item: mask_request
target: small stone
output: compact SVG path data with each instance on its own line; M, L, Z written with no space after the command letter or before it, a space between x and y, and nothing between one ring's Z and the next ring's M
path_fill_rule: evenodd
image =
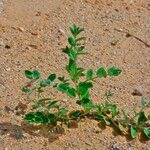
M24 32L26 30L22 27L18 27L18 29L20 32Z
M28 50L30 50L33 49L29 46L25 48Z
M39 34L35 32L31 32L32 35L37 36Z
M63 34L65 34L65 31L63 29L59 29L59 32Z
M11 69L12 68L8 67L4 69L7 71L10 71Z
M37 49L37 45L31 44L28 46L35 49Z
M144 89L140 86L141 87L137 87L136 90L135 88L132 94L134 96L142 96L144 91Z
M6 49L10 49L12 47L9 45L5 45L5 47Z
M96 133L100 133L101 131L102 130L98 127L94 127L94 131L92 132Z
M120 147L118 143L117 143L113 145L113 150L120 150Z
M93 145L89 142L87 141L86 141L85 144L91 146Z
M141 85L134 89L134 91L132 93L133 96L142 96L147 97L150 93L150 84L145 84Z
M112 40L114 41L111 41L111 45L113 46L118 45L116 44L120 41L116 40Z
M4 46L4 42L2 38L0 38L0 46Z
M35 16L41 16L41 12L39 11L38 11Z

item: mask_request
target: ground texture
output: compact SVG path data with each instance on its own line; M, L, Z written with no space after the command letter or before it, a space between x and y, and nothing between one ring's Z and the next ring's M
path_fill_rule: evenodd
M148 150L150 146L150 141L140 141L139 139L131 140L116 133L113 128L108 127L104 129L98 126L98 123L87 119L79 124L79 127L75 129L67 129L63 135L55 134L48 138L25 130L21 124L22 118L11 112L3 109L8 107L14 109L19 102L25 102L25 97L21 92L21 87L25 84L24 69L38 69L42 74L43 78L48 76L50 73L55 72L59 75L66 74L64 67L68 61L65 56L61 53L60 49L66 45L66 38L69 34L68 27L74 23L85 28L85 36L88 37L86 46L89 54L80 60L79 64L87 69L90 68L95 69L101 66L107 67L114 66L122 69L122 75L116 78L98 80L92 91L92 97L96 103L102 102L105 92L109 90L115 93L111 101L116 103L119 107L125 109L128 113L132 113L134 108L139 108L141 96L133 96L132 93L136 88L140 89L144 98L148 97L150 89L150 47L132 37L127 38L125 34L116 30L122 30L129 31L150 45L150 0L120 0L116 1L110 0L26 0L0 0L0 150L43 150L111 150ZM74 102L69 100L67 107L74 108ZM60 93L54 93L54 97Z

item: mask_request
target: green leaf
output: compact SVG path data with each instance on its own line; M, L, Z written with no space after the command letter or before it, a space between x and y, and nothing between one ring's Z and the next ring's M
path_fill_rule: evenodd
M115 94L110 91L107 91L105 94L107 98L109 98L113 96Z
M77 56L76 52L72 49L70 51L70 58L73 60L75 60Z
M90 68L87 72L86 77L88 80L93 78L93 70L91 69Z
M59 101L53 101L47 106L46 107L49 111L51 108L56 107L56 103Z
M77 100L76 104L77 103L79 105L84 105L88 103L89 103L90 99L86 98L87 99Z
M76 64L74 60L70 59L69 58L69 63L66 68L69 73L70 73L71 70L75 68L76 68Z
M85 48L85 46L79 46L81 47L77 47L77 51L80 52L84 50Z
M50 113L49 115L48 113L48 119L51 120L55 119L56 118L55 114Z
M70 50L70 49L67 45L66 48L63 48L61 49L64 53L69 54Z
M118 126L120 131L123 132L125 131L126 127L126 125L124 124L119 123Z
M65 78L64 76L62 77L58 77L58 80L62 82L64 82Z
M75 40L71 37L70 38L69 36L68 41L71 46L76 46L76 44Z
M50 120L50 122L53 126L57 126L57 119L54 119Z
M97 107L93 104L92 100L89 100L89 102L81 105L85 108L83 109L86 109L88 111L95 109Z
M39 93L41 93L45 91L41 88L43 87L39 87L36 91Z
M130 118L128 116L124 110L122 109L121 111L126 122L129 121Z
M45 113L41 112L38 111L34 113L34 116L39 117L43 117L45 115L43 114Z
M130 125L130 130L131 136L132 138L136 138L138 135L138 130L132 125Z
M102 114L103 110L103 107L100 105L97 106L98 110L98 113L101 114Z
M44 99L39 99L37 103L36 102L34 109L35 107L35 109L39 107L44 103L48 101L51 101L53 99L49 98L42 98Z
M49 74L48 81L49 79L52 83L56 78L56 74L54 73L50 75Z
M39 79L40 77L40 73L36 70L35 69L32 73L33 78L35 79Z
M42 124L43 120L41 117L36 117L35 115L34 122L38 124Z
M81 115L81 111L79 110L77 110L72 112L68 115L72 118L76 118L80 116Z
M31 79L33 79L32 72L28 70L25 70L25 74L26 78Z
M146 137L150 139L150 128L144 128L144 130L143 131L146 136Z
M75 37L76 34L75 33L73 29L71 27L70 30L73 36Z
M40 82L40 86L43 87L49 86L51 84L50 80L44 80Z
M33 122L34 118L35 118L34 113L29 113L25 115L24 120L27 122Z
M30 90L28 88L24 87L22 88L22 92L26 93L26 94L30 92Z
M74 98L76 97L76 92L74 88L69 88L68 91L68 95Z
M34 120L35 123L40 124L47 124L49 122L47 116L45 115L41 116L40 118L40 116L36 116Z
M70 26L70 30L73 36L75 37L83 31L85 30L82 28L77 27L74 23L71 28Z
M74 23L71 28L70 26L70 30L73 36L76 37L77 35L78 28L77 27Z
M141 100L141 103L142 107L145 107L145 102L143 97Z
M62 92L66 92L68 88L68 84L66 83L61 83L63 84L59 84L57 88L58 90Z
M83 30L84 32L84 28L80 28L79 30L78 28L78 34L80 34Z
M108 71L108 75L111 76L119 76L117 75L121 74L122 70L121 70L117 68L111 67L113 68L109 68Z
M103 123L109 126L111 124L109 120L108 121L108 117L107 119L104 115L98 115L97 118L98 119Z
M81 99L85 99L90 97L89 91L88 90L85 94L81 95Z
M146 118L145 114L144 111L140 112L138 117L137 124L139 126L146 121L147 121L147 116Z
M112 113L114 117L115 116L119 114L119 112L117 109L117 106L114 104L107 103L109 101L106 101L106 109L107 107L108 111Z
M60 109L59 111L59 115L64 115L69 111L65 109L64 109Z
M102 77L106 78L107 77L107 73L103 67L102 67L98 69L96 73L97 77Z
M81 95L83 95L87 93L88 89L93 87L92 83L90 82L80 82L77 88L78 88L78 93Z

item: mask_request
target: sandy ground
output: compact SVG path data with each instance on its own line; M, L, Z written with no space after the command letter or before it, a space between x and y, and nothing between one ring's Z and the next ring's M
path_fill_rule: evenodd
M0 134L0 150L49 150L137 150L148 150L150 146L150 141L140 141L139 139L131 140L115 133L113 129L108 127L104 129L99 127L97 121L86 120L80 123L78 128L74 129L67 129L63 135L57 135L57 139L54 138L55 134L50 140L42 136L33 135L23 130L20 124L22 118L12 113L7 113L3 108L7 106L13 109L17 105L19 101L24 101L25 97L21 92L21 87L25 84L24 69L38 69L42 74L43 78L48 76L51 72L55 72L59 75L66 74L64 67L67 62L66 58L59 50L66 45L66 38L69 34L68 27L74 23L85 28L85 36L88 37L87 44L88 55L82 58L78 63L87 69L90 68L95 69L101 66L107 67L112 66L122 68L123 74L116 78L98 80L92 91L92 97L96 103L102 102L105 93L108 89L115 93L111 101L116 103L119 107L125 109L128 113L132 113L134 108L139 108L141 96L133 96L132 93L135 88L142 87L143 89L142 95L146 98L149 94L150 88L150 48L134 38L127 38L124 33L117 32L115 29L121 29L129 31L149 44L150 44L150 0L120 0L116 1L110 0L27 0L0 0L0 129L4 127L10 131L5 134ZM74 102L70 101L68 107L73 108ZM63 30L65 34L61 33ZM110 43L117 43L114 45ZM15 133L17 132L17 138ZM58 93L53 94L57 95Z

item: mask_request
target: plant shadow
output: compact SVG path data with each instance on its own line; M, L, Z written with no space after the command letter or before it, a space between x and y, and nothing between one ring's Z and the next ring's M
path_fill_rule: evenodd
M59 138L65 131L64 130L61 126L57 126L52 128L47 126L35 126L28 124L22 123L21 126L6 122L4 123L0 123L0 136L5 135L7 135L17 140L20 140L26 138L24 133L26 133L32 136L37 137L42 137L47 138L49 142L53 142Z

